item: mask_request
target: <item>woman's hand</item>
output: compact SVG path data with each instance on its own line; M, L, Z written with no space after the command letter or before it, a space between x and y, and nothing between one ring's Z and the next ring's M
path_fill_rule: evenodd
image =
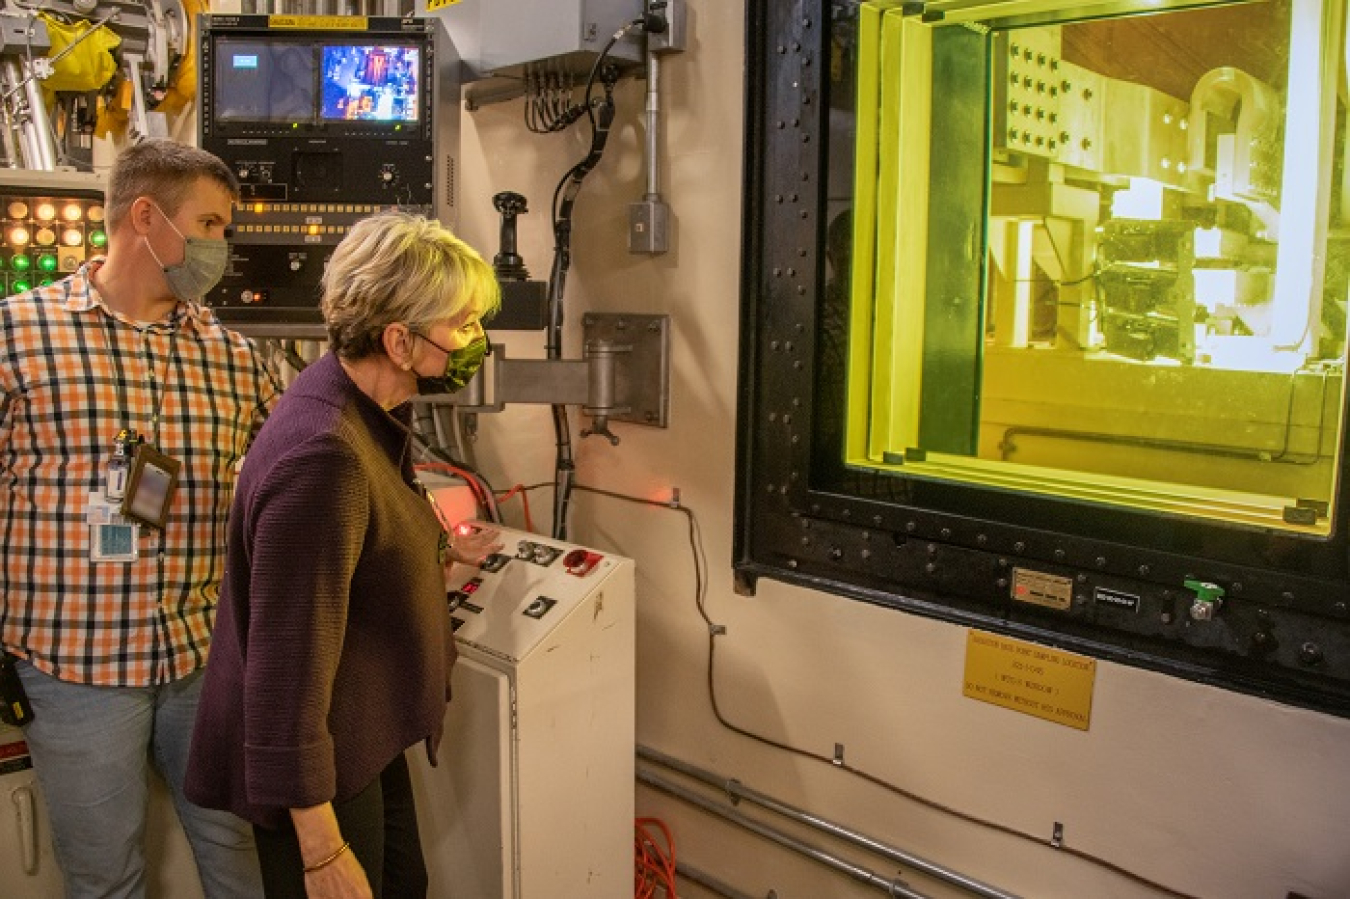
M373 894L364 870L353 849L343 839L330 802L318 806L290 809L305 870L304 879L307 896L311 899L373 899Z
M504 547L498 530L475 522L466 522L458 523L451 531L452 539L447 557L450 562L456 562L465 564L480 565L487 556L498 552Z
M373 894L364 870L354 853L349 850L331 863L305 875L306 894L311 899L372 899Z

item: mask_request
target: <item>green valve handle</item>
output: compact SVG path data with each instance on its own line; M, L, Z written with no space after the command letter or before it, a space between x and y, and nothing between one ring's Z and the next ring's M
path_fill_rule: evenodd
M1222 599L1226 591L1215 583L1188 579L1183 582L1186 589L1193 591L1196 595L1190 606L1190 617L1197 622L1209 621L1213 619L1218 609L1222 604Z
M1226 590L1215 583L1189 579L1184 581L1184 587L1196 593L1196 599L1205 602L1212 602L1220 600L1225 596Z

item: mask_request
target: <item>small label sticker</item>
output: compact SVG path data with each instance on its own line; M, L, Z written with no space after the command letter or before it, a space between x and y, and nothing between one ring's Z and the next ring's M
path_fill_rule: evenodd
M5 726L0 726L0 775L14 773L30 769L33 767L27 744L25 740L17 736L22 731Z
M1096 587L1094 593L1094 601L1099 604L1108 606L1137 614L1140 610L1141 604L1140 596L1102 587Z
M1072 590L1073 582L1071 578L1051 575L1046 573L1024 569L1014 568L1011 589L1011 599L1031 604L1062 610L1068 610L1072 604Z
M337 31L366 31L370 25L367 16L311 15L268 15L268 27L275 29L315 29Z

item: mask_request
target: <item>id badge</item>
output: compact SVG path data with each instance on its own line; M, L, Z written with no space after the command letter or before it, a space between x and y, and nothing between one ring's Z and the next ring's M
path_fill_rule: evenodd
M86 516L90 532L90 559L96 562L135 562L138 558L139 525L123 517L120 513L121 502L107 499L102 491L90 493Z
M122 515L156 530L162 530L167 522L171 502L178 483L181 462L158 452L145 443L137 446L120 511Z

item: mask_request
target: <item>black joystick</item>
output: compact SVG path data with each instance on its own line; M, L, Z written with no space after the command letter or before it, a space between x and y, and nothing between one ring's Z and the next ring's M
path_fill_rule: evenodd
M529 275L522 258L517 252L517 216L528 212L526 198L517 193L507 191L498 193L492 197L494 207L501 215L500 240L500 250L494 258L494 268L497 278L504 281L528 281Z

